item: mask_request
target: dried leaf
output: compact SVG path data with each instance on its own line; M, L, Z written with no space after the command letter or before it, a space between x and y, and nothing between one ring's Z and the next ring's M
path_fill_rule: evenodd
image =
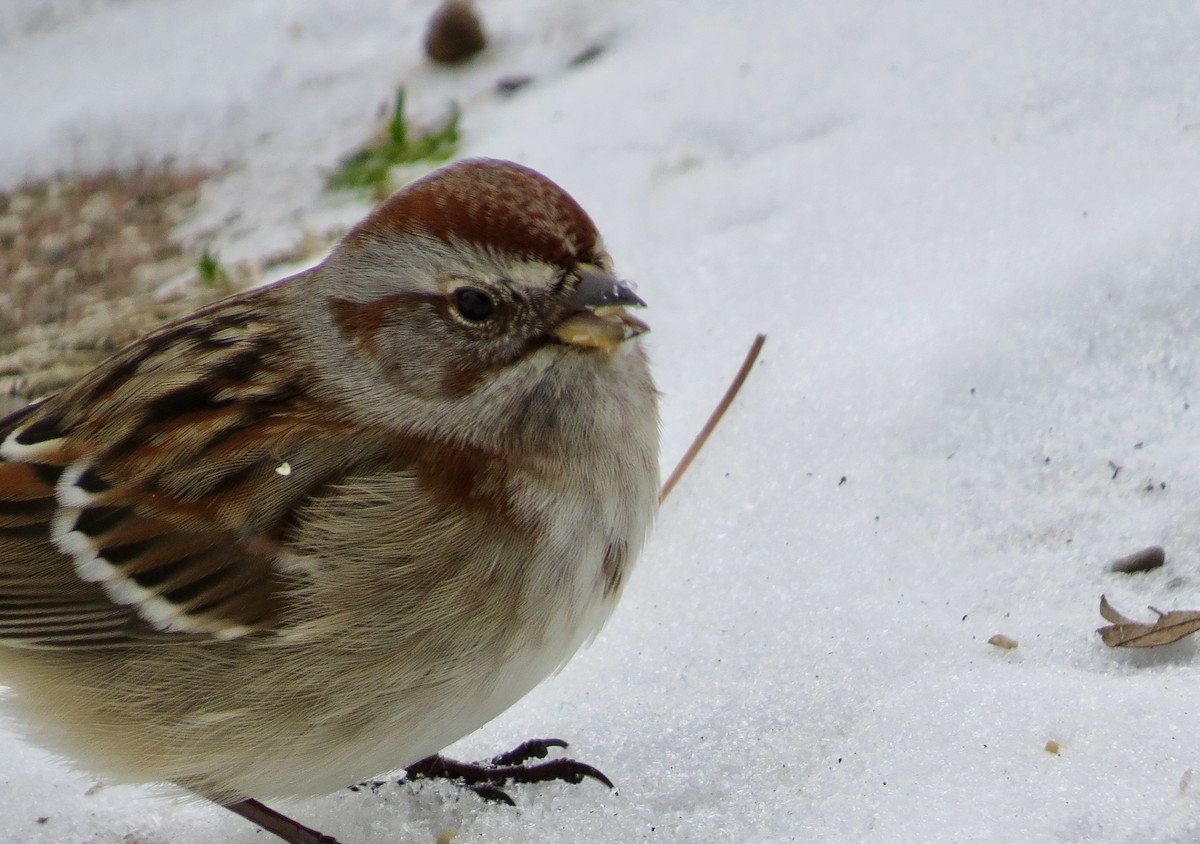
M1104 619L1115 624L1137 624L1134 620L1123 615L1116 611L1107 600L1105 595L1102 595L1100 601L1100 613Z
M990 637L987 641L987 643L1003 650L1012 650L1018 648L1018 642L1014 639L1003 634L998 633Z
M1119 613L1107 602L1106 597L1101 596L1100 614L1113 624L1097 630L1108 647L1129 647L1144 648L1161 646L1172 643L1200 630L1200 611L1173 611L1162 613L1153 607L1149 608L1159 616L1154 623L1137 622Z

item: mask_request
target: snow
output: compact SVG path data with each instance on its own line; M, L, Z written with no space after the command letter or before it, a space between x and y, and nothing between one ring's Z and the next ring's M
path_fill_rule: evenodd
M645 299L662 402L664 471L686 448L759 330L770 335L762 359L723 425L670 499L615 618L592 646L505 715L449 750L459 758L485 758L530 736L561 736L620 785L615 795L594 784L516 787L517 810L431 786L333 795L284 807L343 842L430 841L447 829L460 841L1175 842L1200 836L1200 653L1191 641L1144 653L1107 650L1095 634L1101 592L1127 614L1200 606L1200 344L1200 64L1200 13L1189 3L1052 2L782 3L491 0L482 7L494 44L475 66L446 72L422 64L419 37L433 3L132 0L40 0L0 11L0 186L58 171L162 159L228 164L184 233L237 260L294 243L302 230L357 219L364 204L321 194L322 172L356 144L403 80L418 119L437 119L452 98L463 104L464 154L516 158L562 183L597 219L621 271ZM0 840L28 842L263 842L267 837L228 813L144 787L112 786L87 795L93 782L8 731L0 735ZM1134 576L1106 573L1105 563L1153 543L1167 547L1165 568ZM502 75L533 72L537 81L508 99L488 93ZM569 60L594 42L607 50L579 68ZM1012 652L985 644L997 632L1020 641Z

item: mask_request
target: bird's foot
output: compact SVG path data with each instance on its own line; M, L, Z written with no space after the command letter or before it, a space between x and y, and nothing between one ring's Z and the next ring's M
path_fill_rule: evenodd
M588 777L614 789L612 781L595 767L569 758L561 758L529 764L532 760L545 758L551 748L567 748L567 742L559 739L533 739L485 762L465 763L434 754L407 767L405 775L399 782L409 782L424 779L448 779L461 783L485 800L515 805L513 799L500 787L508 783L535 783L556 781L578 784Z
M277 836L290 844L340 844L335 838L305 826L253 799L246 799L234 803L224 804L227 808L259 826L264 830Z

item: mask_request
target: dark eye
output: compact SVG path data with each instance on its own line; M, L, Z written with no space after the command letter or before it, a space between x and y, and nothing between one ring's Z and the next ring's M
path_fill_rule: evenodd
M474 287L462 287L454 291L453 296L454 306L463 318L472 322L483 322L493 315L495 307L492 297L487 293Z

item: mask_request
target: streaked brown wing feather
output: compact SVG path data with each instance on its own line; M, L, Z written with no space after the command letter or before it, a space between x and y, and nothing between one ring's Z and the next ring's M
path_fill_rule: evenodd
M285 614L289 584L301 575L284 563L284 541L299 504L353 472L370 471L386 460L385 442L358 434L347 448L347 431L331 421L337 415L311 398L286 361L286 337L277 326L262 324L256 297L272 295L267 290L219 303L197 317L171 325L121 352L66 391L0 421L0 642L30 646L84 646L147 638L173 640L182 635L229 638L275 630Z

